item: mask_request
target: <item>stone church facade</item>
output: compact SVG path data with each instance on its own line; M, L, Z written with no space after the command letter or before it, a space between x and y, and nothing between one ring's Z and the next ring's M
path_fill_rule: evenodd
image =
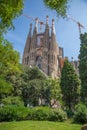
M52 78L56 78L60 76L61 66L61 62L63 58L64 60L63 53L63 48L59 47L57 42L56 39L55 27L54 23L54 19L52 19L52 26L50 27L48 23L48 17L47 15L46 20L45 29L43 33L41 31L39 34L38 29L38 18L36 18L35 23L35 25L33 31L32 30L32 24L30 24L30 28L29 33L27 37L25 46L23 55L22 62L23 65L32 67L35 66L39 67L40 70L44 72L47 76L52 76Z

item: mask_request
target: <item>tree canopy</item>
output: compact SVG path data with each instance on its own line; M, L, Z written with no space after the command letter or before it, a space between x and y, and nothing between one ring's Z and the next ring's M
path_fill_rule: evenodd
M14 27L13 24L13 20L17 17L22 13L23 6L24 4L23 5L24 0L0 0L0 100L3 96L7 96L10 92L11 93L13 89L13 87L11 83L8 78L8 77L12 75L20 72L19 55L19 53L13 49L12 43L11 43L2 36L7 30L12 28Z
M13 27L14 27L13 24L13 20L17 17L22 13L23 6L24 4L23 5L24 0L13 0L15 1L11 0L0 0L0 35L8 29L9 29Z
M62 17L66 16L67 6L68 8L68 2L71 0L43 0L46 6L51 9L56 11L56 12L58 16L62 16Z

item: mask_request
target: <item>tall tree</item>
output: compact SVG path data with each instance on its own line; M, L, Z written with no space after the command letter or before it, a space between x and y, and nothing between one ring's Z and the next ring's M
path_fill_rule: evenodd
M14 50L11 43L1 37L0 38L0 94L2 99L3 97L8 95L13 89L11 82L9 80L9 76L14 75L17 73L21 72L21 68L19 62L19 53Z
M25 0L13 0L15 1L9 0L0 0L0 99L1 99L9 94L13 89L12 84L9 82L8 77L10 75L15 74L20 71L19 58L19 53L14 50L11 43L2 37L3 34L9 29L13 27L13 19L14 19L21 14L23 7L23 1Z
M63 67L61 75L61 89L63 96L63 100L65 104L65 105L67 108L72 110L78 101L79 100L80 88L80 81L78 75L77 75L75 70L72 64L67 60L66 60Z
M81 41L80 48L79 61L79 71L81 82L81 97L82 101L86 103L86 105L87 105L86 101L87 103L87 33L81 34L81 38L80 36Z

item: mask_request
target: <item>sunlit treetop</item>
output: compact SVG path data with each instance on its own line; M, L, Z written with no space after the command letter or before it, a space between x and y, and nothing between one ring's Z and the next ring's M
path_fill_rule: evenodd
M14 19L19 16L22 12L24 4L24 0L0 0L0 34L1 34L7 30L8 29L12 28L13 26L13 19Z
M60 16L65 17L66 15L68 4L70 0L43 0L43 1L47 7L51 9L56 11L57 15Z

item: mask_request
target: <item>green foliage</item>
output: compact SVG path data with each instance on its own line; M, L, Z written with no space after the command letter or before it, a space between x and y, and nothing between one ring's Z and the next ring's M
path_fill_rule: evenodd
M7 75L6 80L10 82L11 83L13 87L12 96L21 96L22 90L21 92L22 80L23 80L21 76L21 73L23 72L19 73L21 72L18 73L18 72L15 74L11 74ZM22 70L20 68L20 71L22 71Z
M21 98L17 96L13 97L9 97L5 98L2 99L2 103L6 106L7 105L12 105L19 106L23 106L24 104Z
M39 98L41 98L46 94L44 94L46 86L45 88L45 82L46 78L44 74L36 67L31 67L33 68L28 67L24 67L23 73L22 76L22 80L23 78L22 83L22 96L25 103L25 106L29 104L31 107L31 105L35 106L38 105Z
M28 114L28 108L15 106L6 106L1 108L0 109L0 121L12 121L17 120L15 121L19 120L23 120L26 119L26 118Z
M5 96L6 96L10 93L11 93L13 89L14 89L12 84L9 79L9 76L16 75L16 73L20 73L21 72L21 68L19 62L19 53L13 49L13 48L12 44L2 37L0 37L0 76L1 74L0 79L0 97L1 97L0 99Z
M86 106L82 104L78 104L76 107L76 111L74 117L74 122L79 123L83 123L83 124L87 123L87 107Z
M22 13L23 5L24 0L20 0L16 1L18 0L13 1L11 0L0 0L0 35L8 29L9 29L13 27L13 22L12 24L13 20L14 19L20 15Z
M36 68L32 68L26 67L24 70L24 72L22 76L23 80L22 87L22 96L25 103L25 106L29 104L31 107L32 105L35 106L39 105L39 100L40 98L40 103L41 101L40 105L47 105L45 104L49 105L47 104L51 105L51 100L54 99L56 100L54 101L60 100L61 98L61 92L59 79L56 79L54 80L50 78L48 79L47 80L45 76L38 68L34 67ZM43 98L45 103L43 104L42 102Z
M66 120L67 118L67 114L61 109L53 109L53 113L51 114L50 115L49 120L52 121L57 121L61 122Z
M33 120L49 120L50 114L52 113L52 109L48 107L34 107L36 108L29 109L29 112L28 119Z
M13 49L13 47L11 43L2 37L0 37L0 73L1 75L5 75L5 76L9 74L9 73L12 74L18 72L19 72L20 69L19 68L20 64L19 66L19 53Z
M4 78L0 76L0 94L5 93L3 94L7 94L10 93L13 89L12 90L12 85L8 82L7 82L3 79Z
M20 120L28 120L26 119L33 120L41 120L39 121L44 120L59 121L61 122L67 119L67 115L66 114L63 110L59 109L54 109L47 107L41 107L29 108L14 106L6 106L2 108L0 108L0 121L10 121L17 120L15 121Z
M77 104L79 100L80 90L80 81L78 75L77 75L75 70L73 66L69 61L65 61L64 66L62 70L61 77L61 88L63 96L63 100L65 104L65 105L67 108L72 110L72 108L73 110L76 104Z
M30 80L38 79L41 80L46 79L46 76L36 67L31 67L33 68L25 66L23 70L23 75L21 76L25 79L23 80L26 81L26 82Z
M65 111L67 114L68 118L73 118L74 114L74 111L70 110L71 109L66 109Z
M46 82L46 98L50 105L53 106L56 102L57 101L61 101L62 94L61 93L60 83L59 79L56 79L48 78ZM51 105L51 100L55 100L54 101Z
M62 16L65 17L67 9L68 1L70 0L43 0L46 6L51 9L56 11L56 12L58 16Z
M41 120L39 121L43 120L56 121L60 121L61 122L67 119L67 115L66 114L63 110L59 109L54 109L47 107L38 107L30 109L29 116L28 118L32 120Z
M31 80L27 83L26 84L22 89L22 96L25 103L25 107L28 103L31 107L32 104L34 106L38 105L38 100L40 96L40 88L41 88L40 84L40 80Z
M79 61L79 71L81 82L81 99L87 106L87 33L81 34L81 38L80 36L81 41L80 48Z
M12 85L10 84L12 83L7 82L4 78L0 76L0 102L1 104L1 99L4 98L4 97L9 95L9 93L10 95L13 89Z

